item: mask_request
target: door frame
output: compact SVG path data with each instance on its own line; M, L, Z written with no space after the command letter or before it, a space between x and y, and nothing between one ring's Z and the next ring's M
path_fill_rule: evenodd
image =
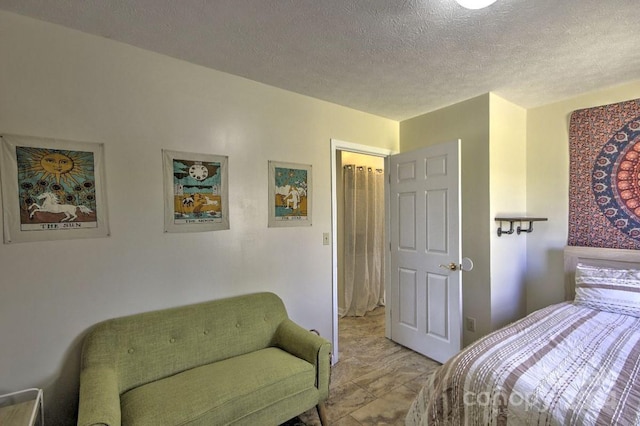
M332 336L333 354L332 361L334 364L339 361L338 338L338 282L337 233L337 220L338 216L337 205L337 155L338 151L344 151L380 157L385 158L385 175L388 175L388 158L397 152L388 149L353 143L331 138L330 142L331 152L331 245L332 258L331 260L332 266ZM388 179L385 178L385 215L387 215L389 206L388 193ZM390 327L388 315L386 315L385 333L387 333ZM385 296L388 294L387 287L389 280L385 279ZM388 230L385 228L385 244L388 245L387 241L388 237ZM385 217L385 224L388 224L388 219ZM385 264L389 261L386 255Z

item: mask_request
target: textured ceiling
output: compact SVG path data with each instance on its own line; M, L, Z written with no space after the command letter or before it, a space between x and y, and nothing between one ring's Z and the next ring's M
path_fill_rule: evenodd
M473 11L464 9L450 0L0 0L0 9L63 25L267 84L396 120L410 118L491 91L527 109L601 88L640 79L640 11L638 0L499 0L487 9Z

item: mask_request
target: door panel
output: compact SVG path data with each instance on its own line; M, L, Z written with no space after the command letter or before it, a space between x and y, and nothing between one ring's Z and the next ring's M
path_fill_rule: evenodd
M399 296L401 300L400 304L401 308L399 311L399 321L404 325L416 329L418 328L416 307L414 303L411 302L416 299L417 293L417 275L415 270L411 270L402 268L399 271Z
M403 250L409 250L416 251L416 245L416 197L414 193L405 193L403 194L399 194L398 206L398 213L401 218L399 222L399 235L400 237L399 248Z
M446 176L447 172L447 156L436 156L431 158L426 159L427 163L426 164L426 170L427 178L433 178L437 176Z
M447 339L449 334L447 325L448 323L448 305L447 301L448 297L448 277L432 274L428 274L427 283L427 287L428 291L427 296L427 334L442 338Z
M398 165L398 181L413 181L416 177L415 173L416 171L416 161L409 161L399 164Z
M434 191L427 191L426 196L426 223L427 233L426 238L427 244L426 249L428 253L436 253L445 254L449 251L447 245L448 239L448 230L446 226L447 222L447 190L436 190Z
M459 141L454 141L392 156L389 162L390 181L389 186L390 208L390 244L391 338L401 344L440 362L445 361L461 349L461 275L458 267L460 260ZM449 264L455 265L455 271L448 268Z

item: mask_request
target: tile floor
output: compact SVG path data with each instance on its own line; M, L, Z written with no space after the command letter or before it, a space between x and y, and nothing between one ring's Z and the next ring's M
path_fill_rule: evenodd
M339 362L333 367L332 372L329 398L326 403L329 424L333 426L404 425L404 418L412 401L428 377L439 364L432 360L394 343L384 337L385 317L385 310L382 306L369 313L364 317L346 317L339 321ZM300 416L296 425L315 426L320 425L316 410L312 409Z

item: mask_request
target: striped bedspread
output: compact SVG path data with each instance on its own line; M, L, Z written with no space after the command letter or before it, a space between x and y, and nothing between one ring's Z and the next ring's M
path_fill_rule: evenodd
M600 311L570 303L562 303L542 309L511 325L497 331L474 343L439 368L414 401L406 417L406 425L640 425L640 318Z

